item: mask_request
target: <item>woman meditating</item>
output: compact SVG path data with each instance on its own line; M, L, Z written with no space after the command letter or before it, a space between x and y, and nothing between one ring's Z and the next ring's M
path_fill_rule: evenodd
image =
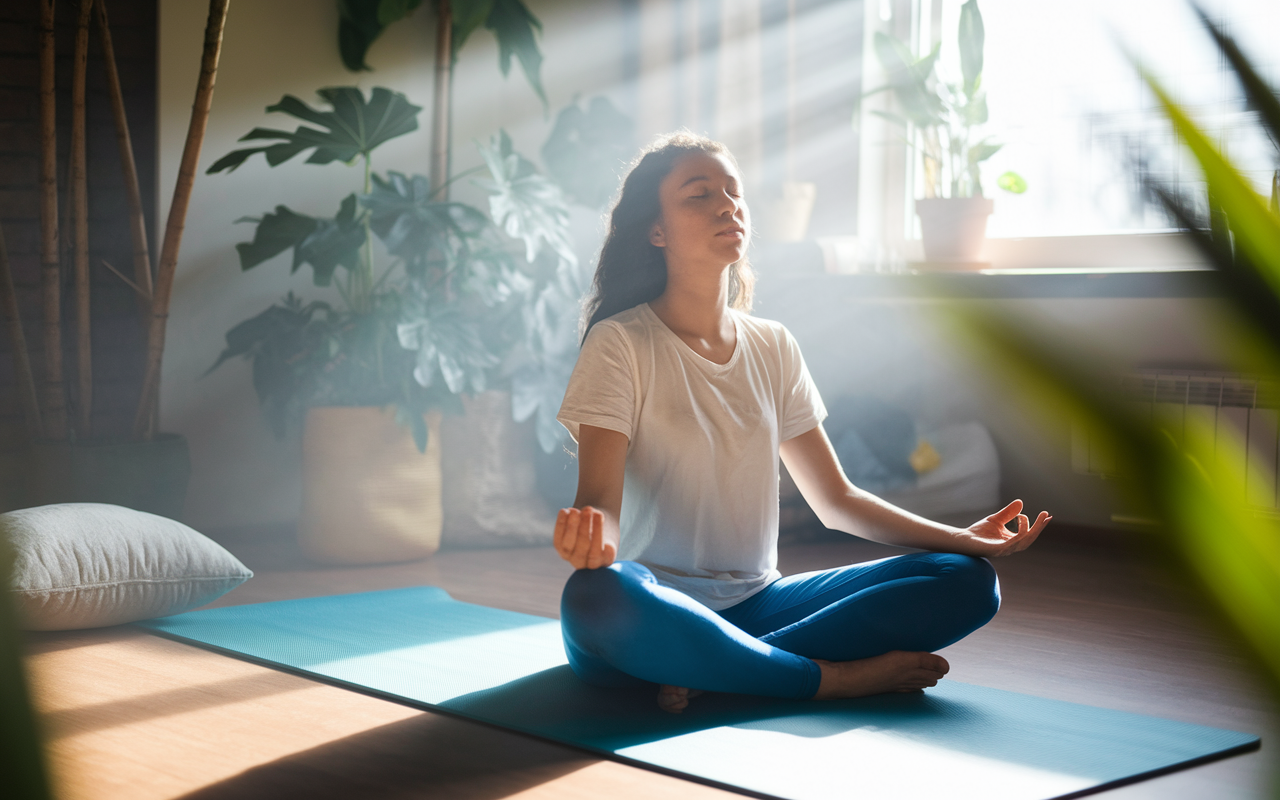
M934 523L889 504L849 483L820 424L827 414L795 341L781 324L749 316L753 278L746 260L751 224L736 163L724 145L683 131L661 139L646 151L625 180L599 260L584 342L558 417L578 443L579 485L574 507L558 512L553 539L558 552L575 567L562 596L562 627L570 666L583 681L600 686L659 685L658 705L677 713L701 690L795 698L828 698L915 691L935 685L950 668L934 651L956 642L992 619L1000 604L997 578L987 558L1017 552L1031 544L1051 517L1042 512L1031 525L1019 501L964 529ZM824 525L876 541L928 551L783 578L777 569L779 456Z

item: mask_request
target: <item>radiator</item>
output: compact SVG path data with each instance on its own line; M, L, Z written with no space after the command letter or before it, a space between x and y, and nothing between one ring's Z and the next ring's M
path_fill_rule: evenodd
M1123 375L1119 381L1119 389L1124 401L1178 438L1182 436L1187 421L1198 419L1214 431L1218 457L1226 458L1228 453L1245 460L1239 466L1246 475L1246 503L1261 509L1278 510L1277 475L1280 471L1280 383L1237 374L1180 370L1142 369ZM1077 473L1113 477L1121 475L1121 469L1105 445L1076 424L1072 433L1072 469ZM1244 445L1244 453L1217 445L1230 435Z

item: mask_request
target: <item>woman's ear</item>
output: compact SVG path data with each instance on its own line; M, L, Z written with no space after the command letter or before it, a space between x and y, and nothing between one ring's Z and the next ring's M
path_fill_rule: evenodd
M649 236L649 240L651 244L657 247L665 247L665 236L660 226L659 222L655 222L651 228Z

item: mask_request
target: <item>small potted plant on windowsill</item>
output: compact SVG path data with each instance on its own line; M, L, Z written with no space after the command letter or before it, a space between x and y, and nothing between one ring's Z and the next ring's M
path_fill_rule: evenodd
M941 46L937 45L926 55L917 59L906 44L881 32L874 36L875 53L887 72L888 84L867 94L888 91L897 102L898 111L874 110L870 112L906 129L913 127L919 136L923 171L924 197L916 200L926 262L934 266L955 268L980 262L988 217L994 209L994 201L984 195L980 166L1004 146L988 136L979 137L977 130L988 121L987 96L981 85L985 31L977 0L968 0L961 8L958 37L961 83L947 82L936 74ZM1026 190L1026 181L1014 172L1005 172L996 183L1001 189L1018 195Z
M290 131L256 128L242 139L272 142L231 152L210 166L209 173L233 170L259 152L273 167L309 150L308 163L362 162L363 192L347 194L334 217L311 217L282 206L250 221L256 224L253 240L236 246L245 271L291 249L293 270L310 265L314 285L335 289L341 303L305 302L293 295L231 329L214 368L237 355L252 360L255 390L276 433L301 426L303 438L303 510L299 525L299 544L316 561L347 564L408 560L429 555L440 545L441 517L438 411L462 412L459 394L483 391L507 352L522 337L520 312L532 283L522 270L550 240L567 249L567 214L558 191L514 153L505 132L483 147L493 219L468 204L437 200L426 177L372 172L371 152L382 143L416 129L419 109L400 94L378 86L367 100L357 87L333 87L318 92L333 110L318 110L289 95L270 108L313 124Z

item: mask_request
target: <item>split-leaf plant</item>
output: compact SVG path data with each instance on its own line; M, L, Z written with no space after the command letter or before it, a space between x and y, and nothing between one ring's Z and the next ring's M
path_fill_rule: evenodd
M515 343L521 338L519 311L534 286L528 273L545 247L572 258L567 231L568 213L559 191L514 152L505 131L480 148L493 178L488 183L492 218L471 205L438 200L425 176L373 171L372 152L386 141L416 130L419 109L402 94L378 86L367 99L356 86L319 89L330 110L317 109L290 95L266 110L285 113L307 123L291 131L256 127L241 140L270 142L231 152L210 166L209 173L231 171L260 152L273 167L309 150L308 164L359 164L363 171L363 191L342 197L332 217L311 216L281 205L263 215L239 220L255 224L253 240L236 245L243 271L291 250L291 271L309 266L315 286L333 288L341 302L305 301L290 292L282 301L231 329L215 367L236 356L252 360L254 385L271 426L280 434L299 421L308 407L319 405L395 405L399 419L411 428L419 449L426 449L427 428L422 415L431 408L460 412L459 394L484 390Z
M545 284L537 288L525 308L524 358L515 365L511 375L513 410L516 421L534 418L538 444L546 455L562 448L568 441L568 431L555 419L578 355L582 301L590 289L591 267L563 254ZM582 105L576 99L559 112L540 154L550 174L568 199L593 211L600 211L617 192L622 172L635 150L633 122L606 98L598 95ZM527 165L516 170L530 173L533 165ZM494 209L495 220L500 210Z

